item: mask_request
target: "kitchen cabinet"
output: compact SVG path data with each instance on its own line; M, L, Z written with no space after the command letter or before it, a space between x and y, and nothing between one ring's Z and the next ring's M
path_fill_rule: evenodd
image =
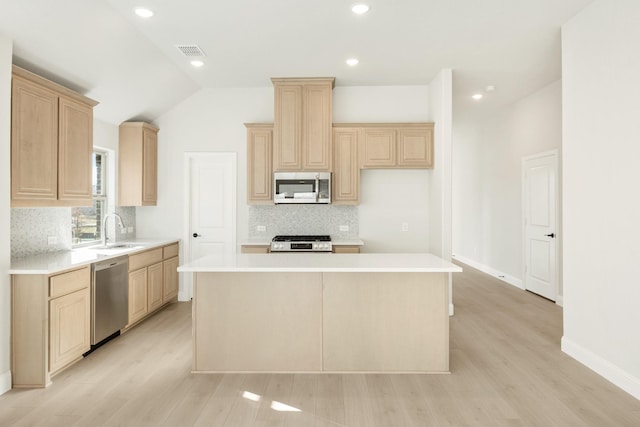
M403 124L362 124L362 139L360 145L360 166L365 169L388 168L414 169L419 168L433 168L433 123L405 123Z
M155 206L157 202L157 160L158 140L157 136L159 129L152 125L142 122L123 122L119 128L119 135L118 202L118 206Z
M265 254L270 253L270 245L268 244L262 245L256 244L252 244L254 245L241 245L241 253Z
M331 167L331 148L332 92L335 82L335 78L273 78L275 97L275 118L273 138L274 152L273 166L274 171L329 171Z
M333 253L340 253L344 254L348 253L351 254L355 254L360 253L360 246L356 245L334 245L332 248Z
M29 274L11 276L11 287L12 310L11 314L12 380L14 387L44 387L50 384L51 376L81 359L84 353L90 349L90 266L80 268L53 275Z
M129 256L129 315L128 328L145 318L176 297L178 293L178 279L177 268L179 263L178 250L178 243L176 243L134 254Z
M11 203L13 207L57 206L89 206L92 202L92 163L91 156L93 149L93 108L97 102L18 67L14 66L12 78L12 112Z
M344 128L334 127L333 132L333 174L332 203L336 205L353 205L359 203L359 197L360 175L358 161L358 144L360 132L358 128Z
M273 179L273 124L260 124L246 123L247 133L247 204L273 204L273 195L272 191Z

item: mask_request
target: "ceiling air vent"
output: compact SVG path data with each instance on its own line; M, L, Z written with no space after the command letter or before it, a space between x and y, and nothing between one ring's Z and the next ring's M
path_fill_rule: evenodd
M206 55L198 45L177 45L176 47L180 50L183 55L187 57L205 57Z

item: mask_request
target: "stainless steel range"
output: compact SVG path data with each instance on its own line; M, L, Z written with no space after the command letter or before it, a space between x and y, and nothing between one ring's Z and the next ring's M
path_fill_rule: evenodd
M332 252L332 245L330 235L280 235L273 238L271 244L271 252Z

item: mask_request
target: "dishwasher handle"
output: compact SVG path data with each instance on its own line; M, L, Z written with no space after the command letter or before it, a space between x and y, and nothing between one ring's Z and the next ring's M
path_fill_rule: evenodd
M106 269L111 268L115 266L124 264L128 264L128 256L122 256L124 257L114 258L104 261L96 263L93 264L93 271L100 271Z

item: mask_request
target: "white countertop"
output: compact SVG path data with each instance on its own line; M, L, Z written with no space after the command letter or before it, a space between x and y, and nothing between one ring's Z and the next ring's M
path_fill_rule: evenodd
M415 254L383 254L379 253L359 254L309 253L272 253L270 254L236 254L227 257L215 256L204 257L179 267L178 272L462 272L460 267L429 253Z
M12 258L9 274L43 274L48 275L100 261L124 255L129 255L156 247L168 245L179 241L179 239L139 239L115 242L118 244L129 244L135 246L130 248L123 248L104 250L95 250L87 247L64 251L45 253L23 258Z

